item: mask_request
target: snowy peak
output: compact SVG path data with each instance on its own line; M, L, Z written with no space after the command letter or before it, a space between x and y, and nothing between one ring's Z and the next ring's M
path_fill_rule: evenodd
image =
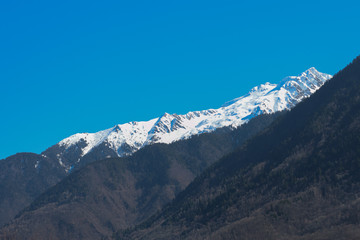
M329 78L327 77L332 77L331 75L327 74L321 73L316 69L313 67L310 68L301 74L301 76L302 76L315 79L319 79L323 81L324 82Z
M153 134L160 133L169 133L184 127L181 125L182 119L183 118L176 114L171 114L165 113L165 114L158 118L158 119L151 131L151 133L155 133Z
M272 84L268 82L264 84L262 84L251 89L252 90L248 93L252 95L261 94L265 92L267 92L273 89L277 86L276 84Z
M300 86L302 90L310 89L314 91L315 91L321 86L329 79L332 77L331 75L318 72L314 67L312 67L307 70L301 74L297 76L292 76L284 78L279 84L280 87L288 88L286 87L291 86L297 85Z
M313 66L298 76L290 76L283 79L277 84L267 82L251 89L248 94L225 103L221 108L190 112L184 115L171 114L165 113L160 117L148 121L120 124L108 129L94 133L79 133L71 136L61 141L57 145L60 149L57 156L62 165L69 169L71 168L71 161L67 165L61 161L71 153L72 158L76 155L78 163L85 156L92 152L94 149L107 147L106 151L104 149L100 152L107 152L110 150L118 156L125 156L130 154L149 144L158 143L171 143L179 140L188 138L194 135L206 132L210 132L221 127L236 127L245 123L255 116L265 113L271 113L291 108L304 99L308 97L322 86L332 76L328 74L318 72Z

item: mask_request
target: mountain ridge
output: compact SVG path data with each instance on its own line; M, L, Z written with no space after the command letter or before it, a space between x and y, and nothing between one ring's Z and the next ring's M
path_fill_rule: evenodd
M161 116L147 121L131 122L123 124L118 124L111 128L94 133L78 133L62 140L57 144L42 153L46 156L51 156L59 161L60 165L68 172L81 161L83 157L90 153L99 146L108 147L107 151L112 153L102 157L120 157L130 155L145 146L155 143L171 143L182 139L186 139L194 135L213 131L218 128L225 127L237 127L248 121L252 118L264 113L271 113L291 108L304 99L308 97L317 90L328 80L333 76L318 72L313 66L297 76L290 76L283 79L277 84L265 83L251 89L248 94L225 103L220 108L189 112L183 115L165 113ZM73 159L64 160L69 151L76 156L76 161ZM56 150L51 154L51 149L55 147Z

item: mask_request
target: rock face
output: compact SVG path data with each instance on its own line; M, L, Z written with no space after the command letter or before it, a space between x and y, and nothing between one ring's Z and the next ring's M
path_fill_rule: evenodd
M158 143L171 143L182 139L186 139L194 135L206 132L210 132L222 127L236 127L245 123L254 117L264 113L272 113L291 108L304 99L308 97L323 85L326 81L333 76L318 72L315 68L311 68L297 76L292 76L284 78L279 84L266 83L253 88L247 95L235 99L224 104L221 108L190 112L184 115L170 114L166 113L159 117L148 121L140 122L132 122L114 126L115 127L94 133L78 133L67 138L43 152L44 155L58 160L60 165L64 168L66 172L71 171L72 168L83 165L88 162L109 157L126 156L135 152L147 145Z

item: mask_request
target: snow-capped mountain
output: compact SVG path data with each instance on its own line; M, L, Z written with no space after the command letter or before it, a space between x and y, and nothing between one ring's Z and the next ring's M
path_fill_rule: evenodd
M159 117L148 121L134 122L120 124L108 129L94 133L79 133L71 136L63 140L43 153L46 156L53 155L65 169L70 170L74 164L74 158L78 163L86 156L101 147L101 153L96 153L103 155L103 157L125 156L133 153L143 147L150 144L157 143L171 143L175 141L188 138L194 135L206 132L210 132L218 128L230 126L231 127L236 127L245 123L255 116L265 113L271 113L291 108L305 98L308 97L323 85L332 76L328 74L318 72L315 68L311 68L297 76L291 76L285 78L277 84L266 83L255 87L246 95L225 103L221 108L190 112L184 115L170 114L166 113Z

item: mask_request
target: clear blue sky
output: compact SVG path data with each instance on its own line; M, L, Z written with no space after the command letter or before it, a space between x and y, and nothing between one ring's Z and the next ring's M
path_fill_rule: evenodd
M1 87L0 102L0 159L18 152L28 151L39 153L64 138L78 132L96 132L124 122L152 119L166 112L183 114L189 111L216 108L227 101L245 94L251 87L267 81L275 83L288 75L295 75L313 66L323 72L334 74L360 53L359 9L360 5L357 1L226 1L167 0L161 1L66 1L14 1L0 2L0 79Z

